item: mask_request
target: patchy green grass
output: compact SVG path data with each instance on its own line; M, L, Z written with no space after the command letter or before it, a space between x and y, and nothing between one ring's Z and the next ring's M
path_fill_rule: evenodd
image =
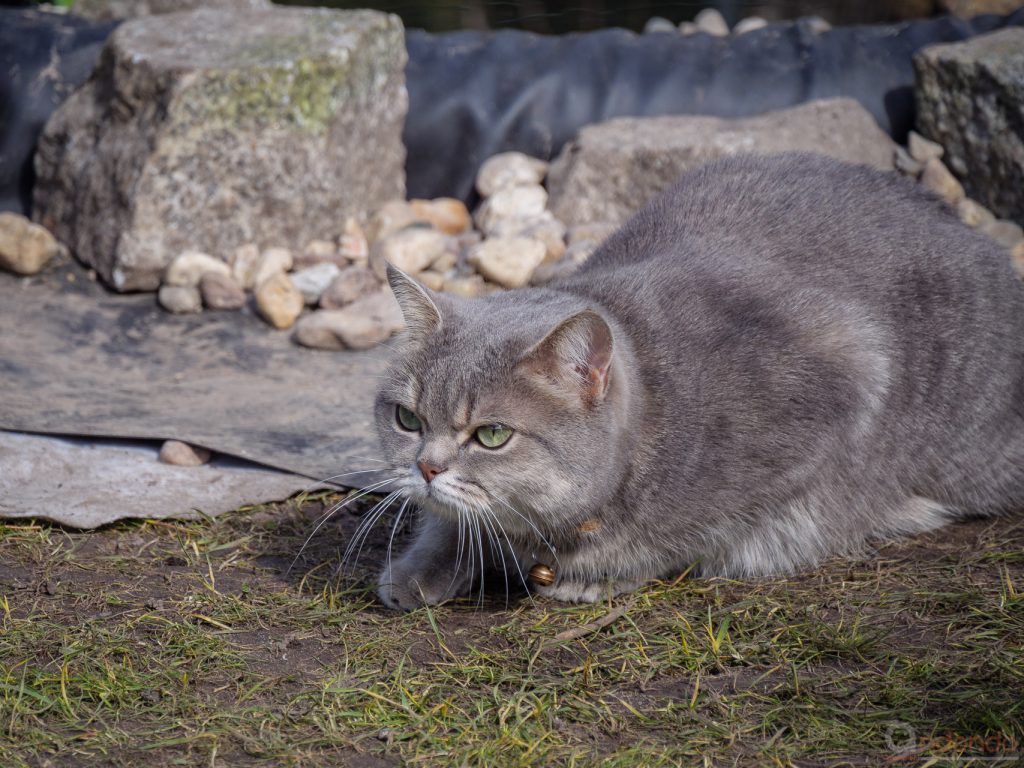
M331 497L325 495L191 523L137 522L82 534L40 524L0 526L0 766L362 766L395 765L858 765L1007 764L1024 750L1024 524L1020 518L969 523L883 548L860 561L836 561L805 577L754 583L688 580L652 585L611 605L571 607L538 600L505 602L504 591L479 608L474 601L396 616L377 607L367 578L387 545L383 529L372 537L363 559L367 570L336 578L335 565L359 519L346 511L318 534L290 572L289 565ZM584 627L612 611L622 614L602 628ZM558 633L582 627L580 638L558 641Z

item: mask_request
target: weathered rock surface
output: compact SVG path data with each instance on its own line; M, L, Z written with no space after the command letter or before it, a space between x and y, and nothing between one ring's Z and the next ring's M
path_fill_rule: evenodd
M280 330L290 328L295 322L301 313L305 305L304 299L287 274L282 272L277 272L258 285L255 293L256 305L260 315L274 327Z
M720 157L744 153L774 153L786 151L809 151L885 170L894 169L895 144L863 107L851 99L813 101L796 107L749 118L729 120L702 116L676 116L645 118L620 118L583 128L577 138L566 145L548 173L550 208L557 218L569 225L600 221L620 224L630 215L685 172Z
M184 286L162 285L158 293L158 303L167 311L177 314L187 314L200 312L202 308L202 299L198 288L194 286Z
M487 198L504 188L523 185L536 185L542 182L548 170L548 163L520 152L504 152L492 156L483 163L478 171L475 185L480 195Z
M199 446L194 446L178 440L167 440L162 445L157 459L163 463L172 465L193 467L207 464L211 459L212 455L210 451Z
M0 268L22 275L32 275L37 273L60 251L60 245L49 231L20 215L12 212L0 212Z
M384 201L404 194L404 148L400 137L407 103L403 70L406 57L403 30L397 17L376 12L274 7L242 13L207 9L132 20L121 25L109 39L94 76L55 112L42 134L36 159L35 216L117 290L154 289L168 260L187 247L224 255L242 243L281 244L296 250L313 237L338 235L346 216L362 217Z
M204 305L210 309L229 310L241 309L246 304L246 294L239 284L232 277L216 272L205 272L199 282L199 289Z
M325 290L341 272L337 265L325 262L293 272L290 276L294 285L302 295L307 306L313 306L317 304Z
M496 237L484 241L470 250L467 260L486 279L507 288L518 288L527 285L535 269L544 261L547 249L543 243L534 239L523 237L502 238Z
M1024 130L1022 126L1024 98L1024 28L1011 27L959 43L931 46L918 53L913 60L918 82L915 92L918 129L929 138L941 144L945 150L944 160L964 185L967 193L999 216L1024 222Z
M407 274L415 274L429 267L447 248L447 237L437 230L427 226L412 226L393 233L376 242L371 248L370 266L382 281L386 276L386 264L390 263Z
M366 349L381 343L405 326L399 307L390 290L385 289L364 297L342 309L320 310L303 317L295 327L294 340L305 346L321 349L335 350L346 349Z
M228 277L232 273L228 264L212 256L198 251L185 251L173 259L167 267L162 280L163 284L171 286L196 287L205 273L214 272Z
M343 307L356 301L360 298L376 291L380 288L380 282L374 272L366 267L352 266L340 271L320 296L319 306L326 309L334 309Z

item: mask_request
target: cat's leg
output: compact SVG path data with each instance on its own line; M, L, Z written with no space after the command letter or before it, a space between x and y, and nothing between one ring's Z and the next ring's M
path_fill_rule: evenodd
M571 552L562 552L559 558L548 566L555 574L555 582L549 585L530 583L530 589L541 596L569 603L597 603L635 590L651 579L657 578L661 569L652 565L650 569L644 569L641 564L630 558L618 559L627 548L615 546L615 540L610 540L611 546L603 546L596 542ZM523 571L527 572L537 560L533 553L520 552ZM645 578L632 575L624 578L623 573L637 574L639 570L650 570L650 576Z
M454 523L426 512L412 544L399 556L393 558L386 564L378 579L378 595L383 603L389 607L404 610L411 610L425 605L434 605L468 593L478 569L480 554L469 552L469 541L462 540L461 553L458 527Z
M616 581L612 580L596 581L568 580L558 580L550 586L535 586L534 590L542 596L569 603L597 603L619 595L631 592L642 586L645 582L641 580Z

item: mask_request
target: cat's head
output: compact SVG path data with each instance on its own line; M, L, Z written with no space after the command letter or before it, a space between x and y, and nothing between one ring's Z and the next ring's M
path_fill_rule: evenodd
M553 534L564 526L577 525L619 481L625 381L610 323L579 299L551 291L533 290L494 294L480 299L459 299L430 292L399 271L389 267L389 280L407 323L397 356L376 398L375 417L383 449L406 496L420 507L452 519L489 510L508 532L528 537L534 524Z

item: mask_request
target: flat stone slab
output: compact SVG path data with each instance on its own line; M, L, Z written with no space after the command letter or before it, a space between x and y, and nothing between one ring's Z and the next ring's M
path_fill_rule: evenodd
M158 461L159 444L65 438L0 431L0 518L37 518L76 528L93 528L126 518L191 519L215 515L247 505L282 500L298 492L317 487L307 478L289 473L279 472L225 457L217 457L208 465L193 467L169 466Z
M1013 219L1024 225L1024 28L1015 27L976 37L964 42L930 46L915 56L917 121L919 132L945 147L943 161L960 179L969 197L976 199L1000 217Z
M347 217L363 218L389 198L403 197L405 151L401 136L406 110L404 30L397 16L377 12L275 7L244 12L208 9L140 18L123 23L109 38L93 76L52 115L39 141L33 215L117 290L155 290L165 265L183 250L196 249L224 259L239 245L284 246L299 251L310 240L341 235Z
M337 481L361 487L375 474L345 474L383 467L373 424L372 407L378 381L386 365L386 351L324 352L297 347L286 332L273 331L250 310L175 317L158 308L154 295L114 296L86 277L84 269L69 262L30 279L0 273L0 429L66 435L182 441L317 480L339 475Z
M851 99L827 99L750 118L725 119L705 116L674 116L614 119L583 128L575 139L565 146L548 171L550 207L557 218L570 225L597 222L620 223L687 171L720 157L742 153L815 152L848 162L867 165L882 170L893 170L896 145L859 103Z

